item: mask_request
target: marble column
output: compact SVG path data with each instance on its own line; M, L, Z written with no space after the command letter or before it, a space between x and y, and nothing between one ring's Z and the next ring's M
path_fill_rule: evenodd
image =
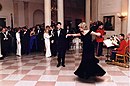
M44 0L44 9L45 13L44 11L45 15L45 28L47 25L51 25L51 0Z
M58 0L57 2L58 6L58 10L57 8L58 14L58 22L61 22L62 24L62 29L64 26L64 6L63 2L64 4L63 0Z
M18 11L19 13L18 8L18 2L14 2L13 4L14 8L14 26L19 27L19 18Z
M130 0L128 0L128 24L126 25L128 25L127 29L127 33L130 33Z
M92 16L91 19L93 22L98 20L98 0L92 0L92 10L91 8L92 12L92 15L89 16Z
M86 22L88 26L89 29L90 23L90 0L86 0L86 8L85 12L86 12L85 16L86 18Z
M24 8L24 2L22 1L21 0L18 4L18 20L19 18L18 22L19 22L18 26L21 27L25 26L25 21Z
M27 25L28 27L29 23L29 16L28 18L29 14L28 16L29 8L29 3L28 2L24 2L24 9L25 21L25 25Z

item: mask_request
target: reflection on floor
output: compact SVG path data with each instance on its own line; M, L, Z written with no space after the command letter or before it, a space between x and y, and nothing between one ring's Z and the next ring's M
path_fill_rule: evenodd
M74 75L74 72L77 68L80 62L81 57L81 53L78 52L80 51L68 51L66 55L66 67L61 67L57 68L56 66L57 62L57 57L45 58L46 57L42 54L33 54L26 56L22 56L22 58L18 58L14 56L10 56L5 59L6 60L0 61L0 86L129 86L130 84L130 73L129 68L125 68L113 65L109 65L105 63L105 61L106 57L102 56L103 57L97 57L100 59L100 63L99 63L107 73L106 74L106 75L102 77L93 78L87 79L89 80L84 80L77 78L78 77Z

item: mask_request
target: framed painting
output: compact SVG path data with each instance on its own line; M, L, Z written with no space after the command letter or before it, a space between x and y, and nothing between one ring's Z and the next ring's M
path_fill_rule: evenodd
M113 15L111 16L103 16L104 28L104 30L109 31L114 31L115 29L115 16Z

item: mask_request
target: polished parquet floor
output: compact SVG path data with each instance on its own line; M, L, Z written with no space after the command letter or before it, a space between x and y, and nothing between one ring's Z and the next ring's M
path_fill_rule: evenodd
M105 63L106 58L105 56L99 57L97 58L100 59L99 65L107 72L103 77L98 77L95 79L89 78L91 79L85 80L79 79L78 77L74 75L74 72L77 68L81 60L81 51L79 50L70 50L72 51L67 51L66 58L66 67L62 67L62 66L58 68L56 67L57 63L57 57L45 58L46 57L42 54L44 53L38 53L22 56L22 58L19 58L13 55L14 56L9 56L3 60L0 61L0 86L129 86L130 84L130 72L129 68L120 67L115 65L109 65Z

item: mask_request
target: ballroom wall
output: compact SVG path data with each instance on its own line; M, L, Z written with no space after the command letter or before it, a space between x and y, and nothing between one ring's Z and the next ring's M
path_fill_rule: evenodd
M43 0L42 1L40 0L41 1L37 0L38 1L34 0L27 2L21 0L0 0L0 2L2 6L2 10L0 12L0 18L6 18L6 26L10 26L11 24L11 18L10 14L12 13L13 14L14 26L15 27L22 27L26 25L29 27L35 26L34 25L35 22L33 22L34 18L34 13L38 10L42 12L44 14L43 11L44 13L43 8L44 10L43 4ZM41 18L38 19L41 21ZM44 21L40 22L42 24L43 22ZM43 16L43 15L39 15L39 16ZM14 3L12 2L14 1ZM43 18L45 17L41 17Z
M44 3L43 2L44 0L0 0L0 2L2 5L2 10L0 12L0 18L6 18L6 25L9 26L11 25L11 21L10 16L11 12L13 14L14 22L14 27L17 26L23 26L28 25L30 27L34 26L36 24L35 22L39 22L44 23ZM115 30L113 31L106 31L107 33L107 37L108 37L115 34L120 34L121 32L121 20L119 19L117 14L123 12L127 12L128 8L128 0L92 0L92 10L91 19L94 21L99 20L103 21L103 16L109 16L114 15L115 17ZM83 8L80 8L82 4L78 4L78 6L75 4L80 2L74 2L74 0L72 0L73 2L67 4L67 0L65 3L65 7L67 7L63 10L65 10L64 16L66 20L72 20L73 25L72 25L74 28L75 24L75 19L79 19L79 18L83 20L83 21L85 20L84 15L85 15L83 11L86 9L80 10ZM127 17L124 21L123 19L123 29L122 31L125 35L126 34L128 29L127 28ZM43 19L39 19L37 17L37 16L41 16L42 18ZM41 14L37 15L37 10ZM41 12L43 12L43 16L41 13ZM35 19L37 18L38 20L37 21ZM42 20L43 20L43 22L41 22ZM73 5L72 7L70 6ZM77 9L75 8L78 7ZM14 1L14 3L12 2ZM36 12L36 16L35 15ZM28 1L30 2L27 2Z
M43 16L44 14L43 8L44 9L43 3L35 3L31 2L30 4L29 2L29 13L28 11L29 15L29 25L30 27L34 26L34 12L38 11L38 10L43 12ZM43 20L42 18L43 21L40 22L39 23L42 24L44 23L44 16L43 18L42 16ZM36 21L40 20L39 21L41 20L41 17L40 18L41 15L38 16L40 17L36 19L39 19ZM37 24L38 24L38 23L37 23Z
M127 13L128 7L128 0L99 0L98 3L98 20L104 21L103 20L103 16L109 16L114 15L115 17L115 30L113 31L106 31L107 33L106 37L107 36L108 37L115 34L117 35L121 33L121 21L119 17L118 18L119 13L125 13L123 12ZM123 23L122 33L127 34L127 19L128 21L127 17L123 20L122 24Z
M9 26L10 26L11 22L10 24L11 20L11 18L10 14L13 13L13 0L0 0L0 2L2 6L2 10L0 12L0 18L6 18L6 25ZM5 2L6 2L6 3L5 4Z

